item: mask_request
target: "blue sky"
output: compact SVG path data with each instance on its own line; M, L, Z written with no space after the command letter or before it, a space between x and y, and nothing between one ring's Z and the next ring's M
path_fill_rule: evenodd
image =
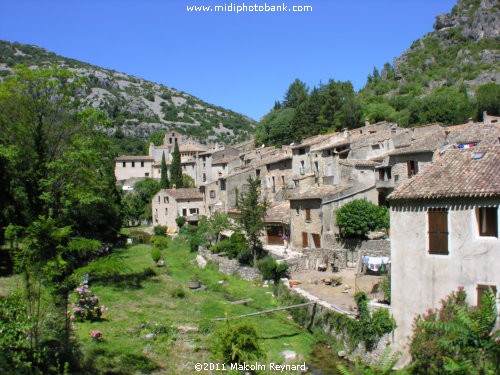
M358 91L375 65L381 69L384 63L403 53L414 41L432 30L435 15L450 11L456 0L283 0L289 8L295 5L309 5L313 7L312 12L291 12L275 13L253 12L240 13L230 12L188 12L185 7L195 5L214 6L236 4L281 5L282 1L266 0L133 0L0 0L0 39L37 45L61 55L130 74L190 93L210 103L231 109L257 119L267 113L276 100L281 100L288 86L295 78L299 78L312 87L331 78L337 80L350 80Z

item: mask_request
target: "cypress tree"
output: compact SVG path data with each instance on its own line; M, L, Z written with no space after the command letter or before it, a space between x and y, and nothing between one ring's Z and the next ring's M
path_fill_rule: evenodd
M165 158L165 154L163 152L162 156L161 165L161 177L160 184L162 189L167 189L171 186L168 185L170 185L168 177L168 172Z
M178 144L177 140L175 140L173 156L172 161L170 168L171 185L176 187L177 188L182 188L183 186L182 172L181 163L181 158Z

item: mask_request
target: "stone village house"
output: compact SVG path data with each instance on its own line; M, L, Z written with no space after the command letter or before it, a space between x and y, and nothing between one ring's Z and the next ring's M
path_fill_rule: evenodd
M500 203L500 145L496 139L497 145L464 149L448 149L445 154L424 172L415 176L394 191L389 197L391 215L392 311L397 323L394 339L394 349L405 353L404 361L409 361L407 347L412 331L412 324L416 315L424 313L428 308L438 308L440 300L460 287L464 287L470 305L480 304L482 295L487 288L492 288L497 294L500 289L500 247L498 214Z

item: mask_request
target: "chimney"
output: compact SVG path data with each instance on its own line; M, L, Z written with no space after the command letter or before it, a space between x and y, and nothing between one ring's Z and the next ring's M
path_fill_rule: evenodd
M483 114L483 123L485 124L489 124L489 120L487 112L488 111L484 111Z

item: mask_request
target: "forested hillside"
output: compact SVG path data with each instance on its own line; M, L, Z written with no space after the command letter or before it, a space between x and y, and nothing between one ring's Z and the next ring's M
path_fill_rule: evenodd
M256 143L284 144L299 140L304 137L341 129L358 127L366 121L375 122L384 120L396 122L402 126L408 127L434 122L441 122L448 125L465 122L470 117L481 121L483 110L493 115L500 115L500 77L497 60L500 34L499 22L500 6L495 0L460 0L450 13L437 16L433 31L416 41L399 57L379 68L374 68L372 73L368 75L366 85L356 93L350 81L342 82L332 79L327 83L310 88L298 79L290 85L281 102L276 102L271 112L264 117L256 128Z
M15 65L22 64L32 67L46 67L52 65L68 69L85 79L85 85L78 95L82 103L106 111L113 123L112 129L119 129L119 137L124 136L146 139L154 132L159 130L174 129L196 138L204 143L211 142L236 143L248 139L253 131L254 121L247 117L229 110L204 102L193 96L178 90L122 73L106 69L57 55L42 48L23 44L0 41L0 78L10 76Z

